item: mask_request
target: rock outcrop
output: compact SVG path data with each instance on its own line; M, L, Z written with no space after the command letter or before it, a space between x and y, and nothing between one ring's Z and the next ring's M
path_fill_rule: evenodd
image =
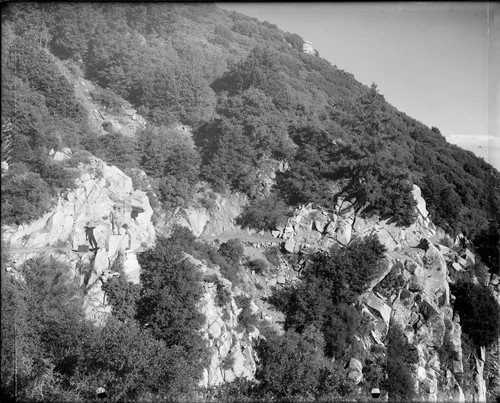
M417 221L409 227L400 227L388 220L381 220L377 217L366 218L358 215L350 204L341 200L329 211L315 208L310 204L298 208L286 222L271 233L282 240L284 252L302 255L311 250L327 250L333 245L345 246L355 238L375 234L387 249L385 269L369 285L367 292L361 296L362 310L371 321L374 329L371 334L372 339L368 344L383 344L390 326L399 325L403 330L407 339L418 351L419 361L415 368L416 389L419 399L425 401L463 401L471 399L475 401L485 401L487 395L484 372L485 354L478 354L475 360L473 380L475 385L464 392L460 381L464 371L462 352L461 330L458 314L454 312L451 302L450 285L459 273L468 275L467 268L474 266L475 258L471 249L466 247L460 253L439 243L445 234L432 223L419 187L414 186L413 193L416 203ZM383 280L394 268L401 269L402 288L387 290L382 296ZM449 370L441 365L439 352L446 340L455 358ZM356 383L361 382L361 375L354 356L349 368L349 377ZM496 276L490 276L489 285L498 294L499 281ZM457 239L456 245L464 244L464 239Z
M235 289L230 281L222 277L218 268L211 268L189 255L185 255L187 259L199 269L203 276L204 286L205 291L199 303L199 308L206 318L201 332L208 344L211 354L208 368L204 368L204 373L200 385L206 387L215 386L233 381L238 378L253 379L256 369L255 355L252 341L259 337L259 332L257 328L248 329L238 322L238 316L242 311L242 307L238 307L234 297L235 293L242 294L241 290ZM222 303L218 296L220 292L226 293L226 297ZM253 314L258 314L258 308L255 304L251 304Z
M405 337L418 351L418 362L413 369L419 399L425 401L484 401L488 394L485 378L485 367L492 368L495 352L482 349L474 360L473 387L465 389L460 380L464 372L460 319L453 310L450 286L458 276L469 275L467 271L476 260L472 251L466 246L460 250L442 245L439 240L444 235L431 221L419 188L414 186L418 217L413 225L403 228L377 217L365 218L358 215L350 203L340 200L329 212L309 204L301 207L280 226L272 231L271 247L281 242L284 252L298 254L298 266L305 267L308 263L306 256L308 251L348 245L354 238L376 234L387 249L383 270L370 283L367 290L357 302L373 324L372 331L363 342L369 355L369 346L385 344L389 327L399 325L404 331ZM156 230L152 222L153 213L146 191L134 189L132 179L116 167L107 165L98 159L93 159L90 164L79 166L81 172L75 189L67 191L58 198L57 205L38 220L18 226L3 227L3 238L9 247L15 266L38 254L47 253L70 264L71 274L85 291L84 306L87 316L99 325L112 312L101 286L111 277L118 275L113 268L120 266L128 281L139 284L140 274L137 253L154 246ZM243 378L253 379L256 369L256 357L252 342L260 336L257 328L244 326L237 320L243 309L237 305L235 297L242 294L252 298L257 295L246 294L222 276L218 268L212 268L188 255L188 259L203 273L204 294L198 305L206 319L201 331L211 351L210 361L199 384L207 388ZM237 195L223 197L216 195L210 208L200 206L178 209L168 223L185 225L198 237L207 239L240 230L235 224L235 219L241 212L247 198ZM283 258L275 272L264 277L246 272L247 282L261 282L264 296L268 296L272 287L280 287L299 280L300 272ZM356 385L363 381L363 364L358 357L351 357L348 376ZM87 251L85 231L86 226L93 227L99 250ZM397 288L385 289L384 279L397 268L402 285ZM453 354L453 362L445 367L441 364L440 350L446 342ZM121 216L120 233L113 233L109 215L115 206ZM250 305L253 312L266 320L272 318L263 309L262 300ZM499 297L500 279L492 274L486 281ZM62 161L71 155L71 150L61 150L61 155L52 152L53 159ZM500 389L500 375L489 382ZM464 245L463 240L458 239L456 245ZM222 291L227 296L223 299L219 298Z
M59 197L56 206L36 221L17 226L3 226L3 239L8 246L13 259L18 266L28 258L39 254L48 253L69 263L72 268L74 275L85 290L84 306L88 317L98 322L110 313L110 307L106 304L101 285L112 273L111 269L117 257L122 253L126 255L125 264L129 278L138 279L138 266L135 254L152 246L155 240L155 230L151 220L153 212L145 192L133 189L132 180L115 166L109 166L95 157L88 165L80 165L80 175L75 189L67 191ZM89 251L85 233L85 226L95 227L93 231L99 250ZM119 210L121 231L113 235L110 215L114 205ZM133 218L132 211L140 212ZM81 267L88 267L81 273Z
M220 234L233 232L240 229L235 223L235 219L241 214L243 205L247 203L247 198L239 194L233 194L229 196L214 195L213 205L209 208L200 205L181 208L178 208L173 216L166 225L178 224L187 228L197 237L209 238L214 237Z
M70 276L78 282L85 294L83 304L86 316L100 326L111 313L111 307L107 302L102 286L109 278L121 274L112 270L119 266L129 282L140 284L140 266L137 259L137 253L152 247L155 241L155 229L151 220L153 212L145 192L133 188L131 178L114 166L109 166L96 158L87 165L81 165L76 188L60 196L55 207L38 220L18 226L3 226L3 237L10 250L13 263L18 266L31 257L48 254L68 264L71 272ZM199 304L199 309L206 317L201 331L211 351L210 365L205 369L201 385L207 387L233 381L239 377L253 378L256 368L252 341L259 337L259 332L255 327L247 329L239 323L238 316L242 310L235 302L232 283L222 277L219 270L211 268L191 257L186 256L203 274L204 294ZM241 211L241 198L236 195L232 198L220 199L212 215L193 208L184 210L185 224L198 236L204 231L222 231L234 228L231 219ZM99 249L88 251L84 226L93 226ZM121 234L113 233L109 215L114 206L119 210ZM228 295L228 302L222 305L217 303L218 284L222 284ZM251 304L256 315L258 310L257 305ZM140 212L136 217L131 214L134 210ZM223 214L227 208L232 214ZM15 270L9 267L14 275Z
M319 54L317 50L313 48L313 46L311 42L309 41L304 41L303 46L303 52L314 56L318 56Z
M420 189L414 184L413 194L417 202L418 218L415 223L406 228L402 228L387 220L381 220L377 217L365 218L357 214L354 208L349 202L339 199L331 211L313 207L311 203L303 206L296 210L292 217L288 218L285 224L272 231L273 236L284 239L286 250L290 253L297 253L312 246L316 249L327 249L336 244L343 246L347 245L356 236L363 237L369 234L376 234L381 242L386 246L389 252L402 248L416 246L423 238L435 236L437 230L429 218L424 199L422 198Z

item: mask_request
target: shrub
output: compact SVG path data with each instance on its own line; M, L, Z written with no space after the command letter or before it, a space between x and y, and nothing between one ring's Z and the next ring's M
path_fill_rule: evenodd
M14 163L10 168L8 172L2 179L1 206L1 216L3 224L14 224L18 225L38 218L48 211L53 204L52 196L49 185L41 178L39 174L29 171L25 164L19 163Z
M223 383L218 386L208 388L205 396L207 402L230 402L253 403L260 400L258 400L255 382L249 380L245 378L241 377L230 383Z
M235 238L236 239L231 239L221 245L219 249L219 253L224 257L229 260L232 264L237 265L239 264L243 255L244 249L243 245L239 239Z
M160 199L163 203L165 208L173 211L175 208L187 205L192 199L194 195L194 188L190 186L189 182L186 178L178 179L172 175L166 175L160 179L159 192Z
M214 37L212 40L213 43L221 45L227 47L232 43L233 39L233 35L232 31L225 27L220 25L215 27L214 33Z
M74 169L61 167L61 165L44 157L40 157L35 164L35 169L49 186L53 194L61 190L72 189L76 188L75 180L79 175L79 171Z
M241 274L238 266L232 265L230 263L226 262L226 263L219 264L221 272L224 277L225 278L229 280L234 284L236 284L240 282L241 278Z
M252 270L253 270L258 274L263 274L267 268L267 264L264 260L260 259L255 259L248 262L248 267Z
M125 104L124 100L111 90L106 88L105 89L95 86L94 90L90 92L93 101L98 103L105 108L108 113L113 114L117 114L122 113L122 108Z
M137 304L137 318L140 323L150 329L155 338L165 341L168 347L178 346L184 353L193 360L192 366L201 372L207 352L205 344L198 331L203 324L204 318L197 308L197 304L203 294L200 274L194 265L190 264L185 260L182 250L175 240L159 237L156 242L155 248L139 254L138 259L141 269L140 279L142 287L140 297Z
M219 266L223 276L235 284L239 281L239 266L231 262L225 257L219 253L218 249L205 243L196 241L196 239L189 229L178 225L174 225L169 239L183 251L201 260L205 259L210 263Z
M325 355L339 359L348 359L351 355L359 352L361 347L358 342L356 336L364 334L368 331L367 319L355 307L342 303L336 304L330 296L331 290L327 287L322 279L312 278L294 287L286 288L276 292L269 298L269 302L285 314L284 330L293 329L301 334L309 326L313 326L323 331L325 342Z
M388 275L374 288L374 291L378 292L386 298L392 295L400 290L404 286L405 282L402 275L404 268L401 262L397 262L392 268Z
M392 401L402 402L411 401L415 394L414 385L414 378L408 366L400 360L396 359L389 359L387 366L387 381L383 384L385 384L384 388L387 392L389 396L389 400Z
M207 193L203 194L203 196L200 200L201 205L209 211L207 212L211 212L215 211L217 198L217 194L214 192L209 190Z
M284 202L274 197L270 197L262 200L256 201L249 205L245 206L241 214L236 219L236 223L243 228L252 228L258 230L273 230L281 223L285 221L288 214L288 208Z
M499 307L495 297L489 287L462 280L451 286L451 290L456 298L454 306L460 316L461 324L464 332L468 335L477 346L488 346L496 342L498 333L499 319Z
M250 306L252 299L248 297L241 295L234 298L238 307L243 309L238 316L238 323L242 325L247 331L251 330L251 326L257 327L258 322L258 318L251 312Z
M361 239L355 239L347 246L339 250L334 248L327 253L320 252L312 256L312 264L304 275L318 277L324 282L326 287L330 290L331 296L336 303L340 302L351 303L359 295L364 291L369 281L383 271L383 258L386 250L385 246L381 244L376 235L371 235Z
M85 320L82 305L82 295L78 285L72 279L69 267L52 258L42 258L38 257L25 261L19 271L24 281L20 281L9 275L2 279L2 392L23 401L40 401L58 391L57 381L70 376L77 364L83 342L92 332L92 326ZM41 383L40 373L46 374Z
M137 145L135 139L123 135L119 133L111 133L100 137L88 138L85 142L86 148L96 156L107 162L109 165L114 165L123 170L127 168L137 168L139 165L139 154L137 150Z
M363 351L363 346L358 340L358 336L367 335L369 331L368 319L358 310L350 305L340 304L332 307L331 311L327 313L322 329L325 339L325 356L346 360L353 356L360 355Z
M73 152L70 158L70 159L64 161L64 164L70 167L74 168L78 167L79 164L88 164L91 162L93 155L89 151L85 150L75 149L77 150L73 150Z
M454 242L449 235L445 235L439 240L439 244L440 244L449 248L452 249L455 247Z
M112 314L118 319L124 321L134 319L136 315L136 303L139 298L140 289L140 285L128 282L123 274L119 276L110 278L102 285L102 289L105 293L109 302L112 307Z
M195 361L179 346L168 347L165 342L154 338L148 329L144 329L133 322L124 323L111 317L107 322L104 328L98 330L92 340L86 345L80 361L78 376L74 377L71 381L83 386L82 397L85 402L95 400L95 389L99 386L104 386L108 394L118 401L143 401L150 400L154 395L158 400L173 401L193 401L195 396L195 385L199 375Z
M264 256L265 254L267 260L273 265L277 267L279 267L281 262L280 259L280 251L278 246L274 246L272 247L264 250Z
M377 345L373 345L371 349L372 355L368 358L365 361L362 372L363 372L363 382L367 389L370 389L382 386L384 381L386 360L385 359L385 347Z
M411 401L415 395L414 382L414 377L411 371L411 365L418 363L418 353L413 345L409 344L403 331L398 325L391 325L387 337L387 378L382 387L388 392L390 401Z
M245 36L253 37L258 34L259 30L257 25L254 22L250 21L238 21L233 25L232 30L237 33L241 34Z
M301 52L303 49L304 40L298 35L293 33L286 32L285 34L285 38L288 43L295 49Z
M489 283L490 278L490 274L488 269L482 262L478 261L474 263L476 264L466 267L470 274L474 275L478 280L481 285L487 286Z
M291 330L280 336L271 333L267 339L261 339L256 348L260 358L260 362L256 372L256 378L259 382L258 390L259 396L268 401L305 401L322 400L331 401L347 399L353 391L346 380L346 370L339 364L333 363L325 357L323 350L324 342L322 334L313 327L309 327L301 334Z
M216 304L221 308L227 305L231 300L231 295L224 284L222 282L218 281L216 283Z
M322 352L324 343L321 333L311 330L301 335L293 331L289 331L282 336L277 336L270 340L261 340L257 347L258 354L262 361L255 376L261 383L262 390L279 399L302 397L312 399L317 391L321 370L327 364Z

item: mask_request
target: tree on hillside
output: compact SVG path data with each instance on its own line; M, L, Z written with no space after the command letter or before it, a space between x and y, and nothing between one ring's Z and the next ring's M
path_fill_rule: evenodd
M254 160L256 152L251 145L250 139L243 134L243 127L239 124L231 122L226 119L219 119L199 129L197 137L197 144L204 150L203 163L201 170L201 177L211 183L217 191L224 191L230 189L245 192L250 192L252 187L251 179L252 173L255 169ZM208 145L207 149L204 145Z
M8 172L2 179L2 192L1 196L2 204L1 215L3 224L14 224L19 225L39 217L43 214L48 211L53 204L52 196L48 184L41 178L39 174L29 171L26 165L20 163L16 163L11 166Z
M486 286L469 282L461 281L452 286L452 291L456 298L454 306L460 316L461 325L463 329L477 346L487 346L491 345L497 341L500 321L499 312L499 305L491 290Z
M391 325L387 337L387 365L386 363L387 378L383 383L383 388L388 392L390 401L412 402L415 395L415 386L414 376L412 372L412 366L418 362L418 353L416 349L409 344L402 329L395 325Z
M51 57L50 53L43 49L40 49L37 44L28 38L18 37L10 44L7 55L6 68L14 75L29 83L31 87L40 93L45 97L45 102L49 110L53 113L63 118L67 117L78 121L84 119L84 112L81 106L75 98L73 87L59 70Z
M137 305L137 319L144 326L151 330L152 334L157 338L165 341L168 347L179 346L185 351L186 356L193 360L193 366L201 371L206 352L205 342L198 332L203 323L203 315L197 310L196 305L201 297L203 290L200 281L200 275L195 267L183 260L183 250L177 245L168 239L159 237L154 248L137 256L142 269L141 276L141 293Z
M104 387L112 401L140 401L152 399L163 401L175 401L184 400L191 401L195 398L196 380L198 376L198 369L186 354L182 347L178 346L167 347L165 342L154 337L148 329L143 329L134 322L122 322L110 317L103 329L96 329L94 338L82 353L78 370L72 380L75 384L83 385L82 398L89 400L95 399L95 390L99 387Z
M322 373L331 369L328 361L323 353L324 341L321 333L313 327L308 327L301 335L290 329L281 336L274 336L269 340L261 340L257 347L258 354L261 359L256 374L256 379L260 381L259 387L265 396L280 399L313 399L317 396L321 386Z
M83 352L83 346L92 336L92 326L85 320L82 305L82 296L78 285L72 281L69 269L66 265L52 258L38 257L26 261L20 269L21 278L2 274L2 389L9 395L24 401L38 401L47 399L66 400L75 398L75 394L65 388L64 381L74 373Z
M199 169L201 159L194 145L190 134L164 126L149 126L138 133L138 145L141 165L147 174L158 179L158 191L161 201L165 203L165 207L171 209L189 203L194 193L194 185L198 181Z
M398 136L392 121L392 116L384 99L378 92L376 85L372 84L371 89L357 100L359 105L350 123L350 130L354 133L353 144L358 154L356 159L348 161L344 169L348 174L350 182L344 191L349 197L354 198L360 207L368 203L369 207L365 209L365 213L376 213L384 217L391 217L401 225L408 226L416 220L415 210L416 202L412 195L412 186L406 162L390 148L390 143Z

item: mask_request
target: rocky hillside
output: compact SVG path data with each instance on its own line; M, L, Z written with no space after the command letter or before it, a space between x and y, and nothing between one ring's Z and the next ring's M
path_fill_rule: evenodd
M255 258L255 251L263 251L274 246L280 246L284 254L298 257L293 265L283 258L273 273L258 274L248 271L239 285L225 279L218 267L211 267L189 255L184 257L201 272L204 292L198 306L205 319L201 331L211 351L211 358L199 383L206 387L231 382L240 377L253 379L256 371L256 356L252 341L260 336L256 326L243 327L237 320L243 308L238 306L235 297L242 296L251 298L251 313L279 328L282 317L265 301L275 288L285 287L300 280L302 269L309 264L308 255L311 251L331 248L334 244L347 245L355 238L376 234L387 250L384 269L377 277L371 280L368 288L359 298L361 309L374 327L370 334L362 336L365 353L370 357L376 346L385 347L391 326L400 326L409 342L418 351L418 360L413 369L419 399L427 401L482 401L499 391L499 376L493 376L498 369L495 350L482 347L472 355L473 366L464 361L472 359L462 353L462 332L459 315L453 308L453 296L449 287L464 276L484 283L500 297L499 278L494 274L479 278L471 272L476 256L459 238L453 242L429 220L425 201L415 185L413 194L417 203L418 218L412 226L403 228L384 220L360 218L348 202L339 203L333 213L307 205L298 210L281 226L272 231L273 242L266 242L258 233L244 231L233 225L231 234L243 238L247 255ZM79 165L81 174L76 188L61 196L55 208L36 221L28 224L4 227L4 241L8 245L10 256L9 272L14 273L28 259L40 254L49 254L68 264L72 275L84 292L84 304L87 317L98 324L103 324L112 311L102 287L109 279L121 274L113 270L120 264L129 283L139 284L140 269L136 254L152 247L155 241L155 230L151 220L153 212L146 194L133 188L132 180L116 167L107 165L99 159L92 159L90 163ZM200 209L179 212L177 222L189 228L198 236L208 231L212 237L223 236L227 229L224 225L210 226L207 222L219 222L223 216L228 221L238 212L224 209L232 201L223 199L212 212ZM369 359L353 355L350 360L348 377L357 385L363 381L363 369ZM100 249L94 252L79 250L86 242L83 228L91 222ZM121 207L123 235L112 235L109 215L113 205ZM446 346L455 359L445 365L441 351ZM227 299L222 305L218 300L218 293L226 293ZM134 221L130 214L134 208L142 211ZM470 384L462 383L464 377L470 380Z
M196 401L365 400L378 387L384 401L488 401L500 394L498 335L500 282L498 277L499 173L467 151L448 144L437 128L428 128L388 104L374 85L369 89L319 56L312 44L269 23L219 9L215 5L163 4L41 4L9 6L2 23L2 388L8 396L28 401L52 400L75 401L96 399L97 387L104 387L112 401ZM98 248L90 250L85 227L93 229Z

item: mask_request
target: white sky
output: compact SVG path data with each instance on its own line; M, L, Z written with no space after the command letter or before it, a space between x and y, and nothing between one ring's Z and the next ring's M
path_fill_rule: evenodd
M500 3L433 2L365 3L247 3L219 3L220 7L276 24L281 30L296 33L312 43L321 56L337 67L353 74L357 80L368 86L375 81L381 94L395 107L430 127L435 126L452 142L476 152L480 144L482 149L478 154L500 169L499 127L500 123L499 81L500 59Z

